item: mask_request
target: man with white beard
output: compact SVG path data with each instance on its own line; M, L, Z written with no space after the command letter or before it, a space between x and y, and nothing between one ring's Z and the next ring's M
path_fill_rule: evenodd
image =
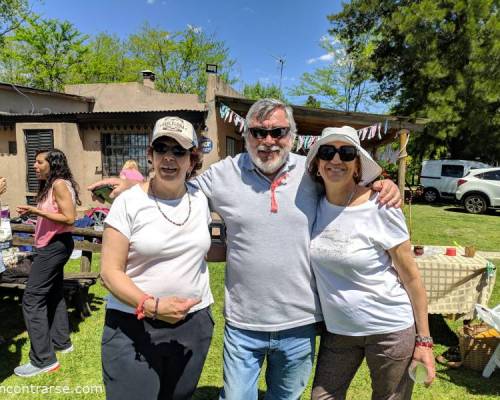
M267 357L266 381L267 387L266 400L294 400L300 397L308 382L314 361L316 324L322 317L314 279L309 261L310 233L315 216L318 197L317 186L305 172L305 157L290 152L297 129L291 108L276 99L262 99L253 104L247 114L244 136L248 152L224 159L212 165L202 174L190 181L203 191L209 199L210 207L224 219L227 231L227 261L226 265L224 314L226 322L224 336L224 386L219 398L231 400L255 400L258 394L257 382L264 361ZM393 205L400 203L398 187L391 181L382 181L373 188L382 191L380 199ZM94 184L91 188L107 183L114 184L118 182L107 180ZM128 185L120 183L114 194L121 192Z
M224 386L219 399L236 400L257 400L257 382L263 362L267 359L266 379L267 389L265 400L286 400L299 399L307 384L314 362L316 325L322 318L315 282L309 263L310 232L315 218L318 198L317 186L305 172L305 157L291 153L296 127L291 108L275 99L263 99L254 103L247 113L244 136L247 152L214 164L193 182L208 196L211 209L223 217L227 230L227 257L225 281ZM399 203L399 193L395 184L387 180L385 189L391 191L389 198Z

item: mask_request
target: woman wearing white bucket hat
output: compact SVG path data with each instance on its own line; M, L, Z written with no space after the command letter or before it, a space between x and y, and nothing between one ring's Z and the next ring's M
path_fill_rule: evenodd
M424 364L428 372L426 383L430 385L435 375L432 340L429 335L426 293L411 253L411 247L404 217L400 209L380 207L376 200L378 195L364 186L380 174L381 168L361 146L356 130L348 126L324 129L321 137L310 150L307 159L308 172L325 188L325 196L319 201L316 220L311 237L311 263L315 274L323 314L327 330L322 337L312 395L313 399L344 399L351 381L365 356L371 374L373 399L410 399L413 385L407 371L413 359Z

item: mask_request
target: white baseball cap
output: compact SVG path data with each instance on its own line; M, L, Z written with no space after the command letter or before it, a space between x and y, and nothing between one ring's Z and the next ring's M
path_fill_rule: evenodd
M173 116L168 116L160 119L155 123L151 144L160 137L169 137L177 141L183 148L188 149L198 146L197 136L193 126L191 123L181 118Z

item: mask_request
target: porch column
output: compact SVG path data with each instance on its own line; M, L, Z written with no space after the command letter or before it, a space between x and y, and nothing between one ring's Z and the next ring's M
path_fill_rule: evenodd
M403 129L399 131L399 146L398 169L398 185L403 203L404 203L405 180L406 170L406 158L408 154L406 150L408 142L409 135L409 131L407 129Z

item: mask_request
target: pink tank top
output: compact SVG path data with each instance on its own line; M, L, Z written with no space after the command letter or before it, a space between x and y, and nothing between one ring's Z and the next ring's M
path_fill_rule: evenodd
M120 178L125 179L137 181L144 181L144 178L142 174L138 171L134 169L122 169L120 173Z
M72 232L73 226L68 225L55 222L43 217L38 216L35 231L35 247L39 248L47 246L52 238L56 235L66 232ZM59 180L55 180L53 184L44 200L37 204L37 208L44 211L58 213L59 211L58 205L53 197L53 185ZM74 205L76 204L75 199L75 194L72 186L70 182L66 180L62 180L67 186L71 193Z

